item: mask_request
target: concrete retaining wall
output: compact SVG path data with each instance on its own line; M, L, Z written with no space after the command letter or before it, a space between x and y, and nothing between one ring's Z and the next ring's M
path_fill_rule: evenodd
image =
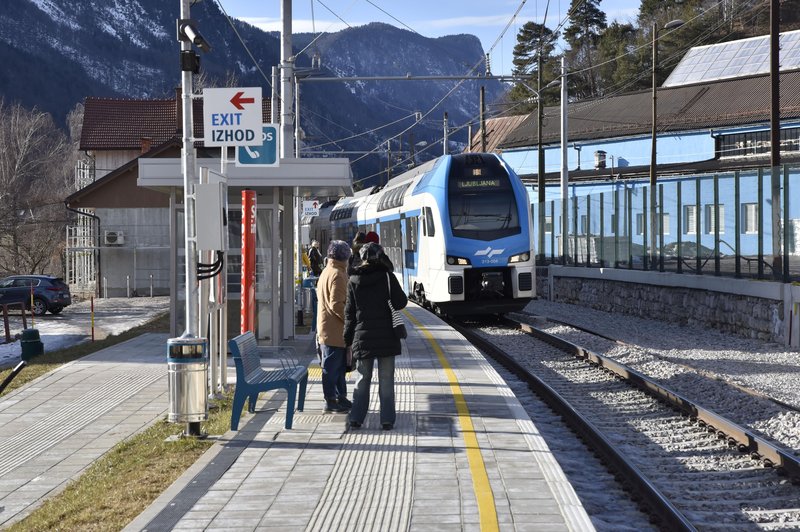
M795 286L778 283L714 277L597 268L591 269L552 266L538 270L537 287L539 297L554 301L580 305L604 311L621 313L671 322L711 328L736 335L794 346L798 346L798 312L788 312L798 308L799 294Z

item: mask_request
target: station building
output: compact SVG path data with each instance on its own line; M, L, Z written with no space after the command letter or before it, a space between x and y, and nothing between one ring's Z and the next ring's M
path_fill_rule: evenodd
M527 114L518 124L512 116L490 120L486 123L486 146L502 156L528 185L540 266L537 275L537 293L543 298L680 323L692 323L794 346L800 345L800 292L792 282L800 279L800 202L794 201L800 188L800 30L780 34L780 109L781 166L773 173L770 158L770 113L769 36L691 48L661 87L657 87L657 185L649 186L653 89L567 103L567 196L561 197L561 107L546 107L541 130L545 168L545 203L538 204L538 113ZM470 142L474 151L481 140L480 131Z
M741 255L757 255L757 213L768 216L770 207L758 191L759 178L770 186L770 111L769 36L691 48L657 92L657 175L665 198L660 220L667 235L695 235L697 223L701 225L699 246L714 249L715 224L713 175L722 180L718 186L722 195L718 198L720 231L729 237L735 233L733 174L740 173L739 227ZM647 214L642 208L642 188L648 193L652 131L652 90L644 90L567 104L568 139L567 148L569 202L575 202L575 223L578 236L599 233L600 194L603 194L606 235L611 236L616 225L613 203L618 196L624 205L629 190L632 194L630 212L634 236L644 236ZM538 118L535 112L523 117L501 117L487 121L487 148L502 153L503 158L529 186L532 203L538 202ZM791 182L798 178L794 167L800 163L800 30L781 34L780 110L781 124L781 156ZM546 234L558 233L561 217L561 107L546 107L540 130L545 162ZM800 253L795 243L800 237L800 205L793 203L788 214L790 254ZM558 237L545 239L544 255L551 258L559 253ZM769 242L772 230L767 221L760 235ZM480 145L480 132L472 138L472 150Z

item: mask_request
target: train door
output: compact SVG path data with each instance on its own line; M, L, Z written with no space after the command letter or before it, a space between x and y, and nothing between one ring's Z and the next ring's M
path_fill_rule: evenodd
M402 240L401 219L392 220L379 223L379 235L381 244L386 254L392 262L396 271L402 271L404 267L402 251Z
M422 291L430 292L433 286L426 286L431 278L431 270L433 266L432 260L432 254L435 248L433 238L436 232L436 226L433 217L432 209L428 206L423 206L418 219L418 223L421 227L419 242L417 243L416 286L411 288L416 290L415 296L419 298L425 297Z
M403 284L409 294L413 293L412 279L417 275L418 261L419 220L418 214L403 218L403 255L404 261L403 280Z

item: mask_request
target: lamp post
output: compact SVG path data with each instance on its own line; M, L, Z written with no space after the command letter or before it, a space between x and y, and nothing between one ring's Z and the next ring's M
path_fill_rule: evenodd
M657 175L657 75L658 49L658 34L659 30L658 25L654 22L652 30L652 98L651 139L651 153L649 179L650 189L650 259L649 268L655 268L656 260L656 246L657 236L656 231L658 224L656 193ZM677 28L684 24L683 20L677 19L669 22L662 29L669 30Z

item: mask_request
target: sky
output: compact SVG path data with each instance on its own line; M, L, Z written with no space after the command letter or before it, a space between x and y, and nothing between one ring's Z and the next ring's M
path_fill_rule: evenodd
M358 26L373 22L383 22L399 27L412 30L426 37L435 37L465 33L477 36L481 41L485 52L490 52L492 74L511 74L513 51L518 30L527 21L543 22L546 4L546 0L468 0L452 1L430 0L404 0L400 2L387 0L293 0L292 5L293 32L336 32L349 26ZM281 0L217 0L231 17L240 19L267 31L281 31ZM599 7L606 13L608 23L615 20L626 22L635 20L640 2L632 0L602 0ZM570 4L569 0L551 0L545 24L553 30L563 20ZM505 29L519 8L519 12L504 34Z

